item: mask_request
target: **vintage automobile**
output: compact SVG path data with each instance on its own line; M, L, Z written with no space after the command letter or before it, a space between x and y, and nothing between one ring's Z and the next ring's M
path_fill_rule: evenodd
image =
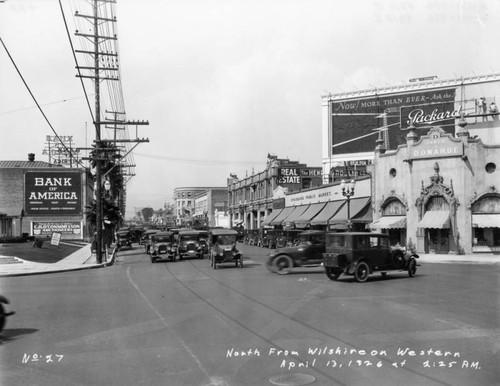
M3 304L9 304L9 303L8 299L1 295L0 296L0 331L2 331L5 325L7 317L12 315L16 313L14 312L6 312L4 307Z
M323 254L325 251L325 231L317 230L302 231L298 236L298 245L296 246L278 248L269 255L266 265L269 270L280 274L288 274L293 267L317 266L321 264L323 260Z
M121 228L116 232L117 242L117 246L120 250L126 247L128 248L132 248L133 238L132 234L129 228Z
M144 245L146 255L147 254L149 254L149 250L151 245L151 237L160 231L151 229L146 231L145 231L142 238L141 243L142 244Z
M238 232L231 229L214 229L209 232L210 261L210 265L215 269L217 269L217 264L226 263L233 263L238 267L243 268L243 257L236 247Z
M152 264L160 260L168 259L172 262L176 260L176 251L174 245L174 240L173 233L169 232L158 232L158 233L151 235L151 242L149 252L150 257Z
M202 253L202 258L209 253L208 238L208 231L202 230L198 230L198 239L201 247Z
M203 247L199 240L199 231L195 230L180 230L178 233L177 257L181 260L187 257L203 258Z
M384 276L390 271L406 271L411 278L415 275L417 268L417 261L418 255L414 253L408 253L400 248L393 248L389 246L389 236L381 233L353 232L338 233L336 232L327 232L325 240L325 252L323 255L323 263L326 274L331 280L338 280L342 274L351 275L359 282L365 282L370 274L378 271Z

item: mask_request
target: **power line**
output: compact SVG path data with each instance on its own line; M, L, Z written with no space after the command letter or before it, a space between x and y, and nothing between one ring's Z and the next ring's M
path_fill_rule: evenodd
M197 159L189 159L156 155L140 153L135 153L136 156L155 159L160 159L168 161L198 165L207 165L205 164L214 165L221 165L244 166L251 166L262 163L262 161L229 161L219 160Z
M82 96L78 97L69 98L57 101L50 102L43 104L41 104L41 106L45 106L63 103L70 101L80 99L85 97ZM22 111L37 108L37 106L28 106L30 107L25 107L13 110L6 111L2 112L0 112L0 116L1 115ZM94 94L89 94L92 95Z
M85 168L81 161L74 156L71 151L62 140L52 125L35 97L27 83L21 73L9 51L6 46L2 38L0 36L0 40L8 56L17 72L29 93L42 115L52 131L64 148L68 153L72 159L74 159L76 163Z

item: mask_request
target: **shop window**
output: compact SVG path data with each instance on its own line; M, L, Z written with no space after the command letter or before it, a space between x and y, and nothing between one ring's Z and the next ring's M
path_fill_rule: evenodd
M396 178L397 172L395 168L391 168L389 172L390 176L394 178L395 176Z
M496 164L494 163L488 163L487 165L486 163L485 169L487 173L491 174L495 172L496 170Z

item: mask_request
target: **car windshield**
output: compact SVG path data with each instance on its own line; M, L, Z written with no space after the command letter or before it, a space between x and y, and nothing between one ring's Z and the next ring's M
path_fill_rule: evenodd
M183 242L198 241L198 235L182 235L182 240Z
M165 243L166 242L171 242L170 237L166 236L155 236L153 239L153 241L158 243L161 242Z
M334 235L336 236L329 236L328 239L328 246L331 247L345 247L345 238L344 236L340 236Z
M236 242L236 235L220 235L218 236L217 237L217 243L220 244L226 245L228 244L232 244Z
M308 245L312 244L312 243L307 235L299 235L298 239L299 241L299 245Z

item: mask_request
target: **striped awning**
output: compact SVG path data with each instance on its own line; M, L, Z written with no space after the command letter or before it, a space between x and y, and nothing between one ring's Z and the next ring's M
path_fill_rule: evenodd
M383 216L369 225L370 228L375 229L397 229L406 228L406 216Z
M261 224L261 226L266 226L270 225L270 222L276 218L283 210L284 209L277 209L275 210L274 210L265 218Z
M419 228L424 228L445 229L449 229L450 227L449 210L437 210L435 211L427 211L418 225Z
M302 205L295 207L295 210L284 220L283 225L285 225L289 227L293 227L298 219L299 219L304 212L309 208L309 204L305 204L307 205Z
M279 215L274 218L274 219L270 221L269 225L273 226L280 225L281 225L284 220L294 211L296 207L285 207L279 214Z
M363 222L370 223L371 221L371 213L365 212L370 202L371 198L369 197L361 197L359 198L351 199L349 204L349 208L350 220L353 222ZM346 203L332 218L329 219L328 223L331 229L331 225L336 224L342 224L348 222L348 208ZM355 221L358 216L368 213L370 217L369 217L363 221Z
M326 205L326 203L314 203L316 204L311 204L307 210L295 221L295 227L298 228L307 228L313 218L315 218Z
M472 217L472 226L476 228L500 228L500 214L473 214Z
M340 200L336 201L329 201L326 205L317 216L313 218L310 222L311 225L327 225L330 218L336 214L345 202L345 200Z

